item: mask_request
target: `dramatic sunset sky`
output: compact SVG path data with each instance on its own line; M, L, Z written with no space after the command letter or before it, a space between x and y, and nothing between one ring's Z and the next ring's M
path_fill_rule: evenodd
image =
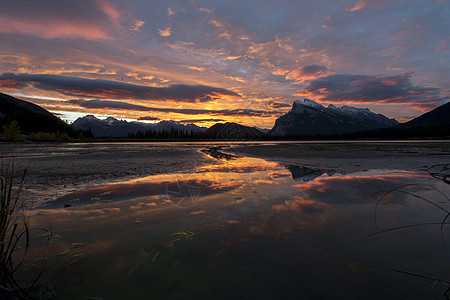
M358 0L274 1L252 0L227 1L223 0L160 1L150 0L1 0L0 19L0 91L40 105L66 120L72 121L87 114L103 117L110 116L128 120L174 120L208 126L219 121L232 121L248 125L271 128L276 118L288 110L293 100L308 98L323 104L347 105L365 107L404 122L450 100L450 0Z

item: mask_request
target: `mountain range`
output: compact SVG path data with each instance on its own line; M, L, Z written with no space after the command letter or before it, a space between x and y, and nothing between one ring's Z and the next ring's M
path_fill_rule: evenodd
M71 126L41 107L37 105L0 93L0 125L5 126L14 120L18 122L22 133L51 132L64 132L70 136L74 136L82 131L95 137L112 137L121 138L125 137L148 138L160 137L167 138L230 139L249 139L247 140L312 137L372 138L450 137L450 103L445 104L410 121L402 124L381 114L372 113L369 109L346 106L337 107L333 105L326 107L307 99L294 101L292 107L288 112L277 119L273 128L269 130L246 126L234 123L218 123L208 128L198 126L194 124L184 124L174 121L162 121L158 123L129 122L111 117L101 120L92 115L88 115L77 119Z
M87 115L76 120L72 125L77 130L89 130L93 133L94 137L126 137L141 132L146 132L151 131L157 133L176 131L186 134L204 132L208 129L207 128L198 126L194 124L189 124L185 125L175 121L162 121L158 123L130 122L123 120L119 120L112 117L109 117L103 120L99 119L92 115Z
M101 120L91 115L79 118L72 124L76 130L91 130L95 137L126 137L140 132L153 131L158 133L176 130L187 134L194 133L205 133L205 139L210 137L224 139L230 138L245 139L259 139L264 136L284 137L289 136L306 136L339 134L357 131L391 127L399 123L380 114L373 113L368 109L355 108L347 106L337 107L331 104L327 108L311 100L306 99L303 101L295 100L290 111L276 120L275 125L270 131L254 127L250 127L234 123L217 123L210 128L200 127L190 123L186 125L173 121L163 121L151 124L139 122L129 122L111 117Z

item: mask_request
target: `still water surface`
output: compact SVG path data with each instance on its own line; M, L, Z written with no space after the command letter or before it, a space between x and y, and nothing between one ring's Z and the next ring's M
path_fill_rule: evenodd
M52 293L59 299L358 299L441 299L447 288L443 283L399 272L409 272L446 280L450 279L450 270L444 253L449 254L448 228L440 226L450 208L448 199L438 191L450 195L449 186L426 173L381 169L346 174L291 165L284 165L255 158L239 157L199 168L190 172L150 176L122 182L114 182L90 187L70 194L34 210L31 220L33 231L33 246L24 277L39 270L39 260L44 252L47 260L42 280L41 298L49 298ZM367 237L371 234L397 227L421 223L430 224L389 231Z

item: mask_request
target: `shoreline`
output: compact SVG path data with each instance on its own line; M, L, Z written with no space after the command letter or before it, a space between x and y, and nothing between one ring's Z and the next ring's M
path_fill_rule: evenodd
M450 164L450 141L427 141L403 142L387 141L342 141L260 142L223 141L215 143L194 142L190 143L127 143L47 144L29 145L16 144L0 145L0 157L6 165L10 157L14 159L15 174L19 177L25 168L28 170L23 191L25 201L33 199L35 205L56 199L68 193L98 184L115 181L123 181L152 175L188 172L198 167L219 162L214 157L221 159L229 155L255 157L282 164L324 170L349 173L374 169L396 169L410 171L425 171L433 165Z

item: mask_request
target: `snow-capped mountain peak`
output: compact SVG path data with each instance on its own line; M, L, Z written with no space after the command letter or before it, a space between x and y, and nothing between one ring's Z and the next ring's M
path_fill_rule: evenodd
M321 110L325 109L323 106L314 101L307 99L302 100L304 101L299 100L295 100L292 107L290 111L292 113L302 113L308 110L312 109Z
M302 104L305 105L315 108L320 109L325 108L322 105L312 100L308 99L305 98Z
M83 119L90 120L98 120L98 118L97 118L93 115L87 115L83 117Z
M274 126L270 132L271 135L281 136L290 135L315 135L319 134L323 135L334 134L390 127L398 124L397 120L389 119L383 115L374 113L366 108L358 108L344 105L340 107L331 104L326 108L314 101L307 99L294 101L291 111L277 119Z
M121 122L119 120L113 117L107 117L105 120L105 121L108 125L112 125L117 122Z

